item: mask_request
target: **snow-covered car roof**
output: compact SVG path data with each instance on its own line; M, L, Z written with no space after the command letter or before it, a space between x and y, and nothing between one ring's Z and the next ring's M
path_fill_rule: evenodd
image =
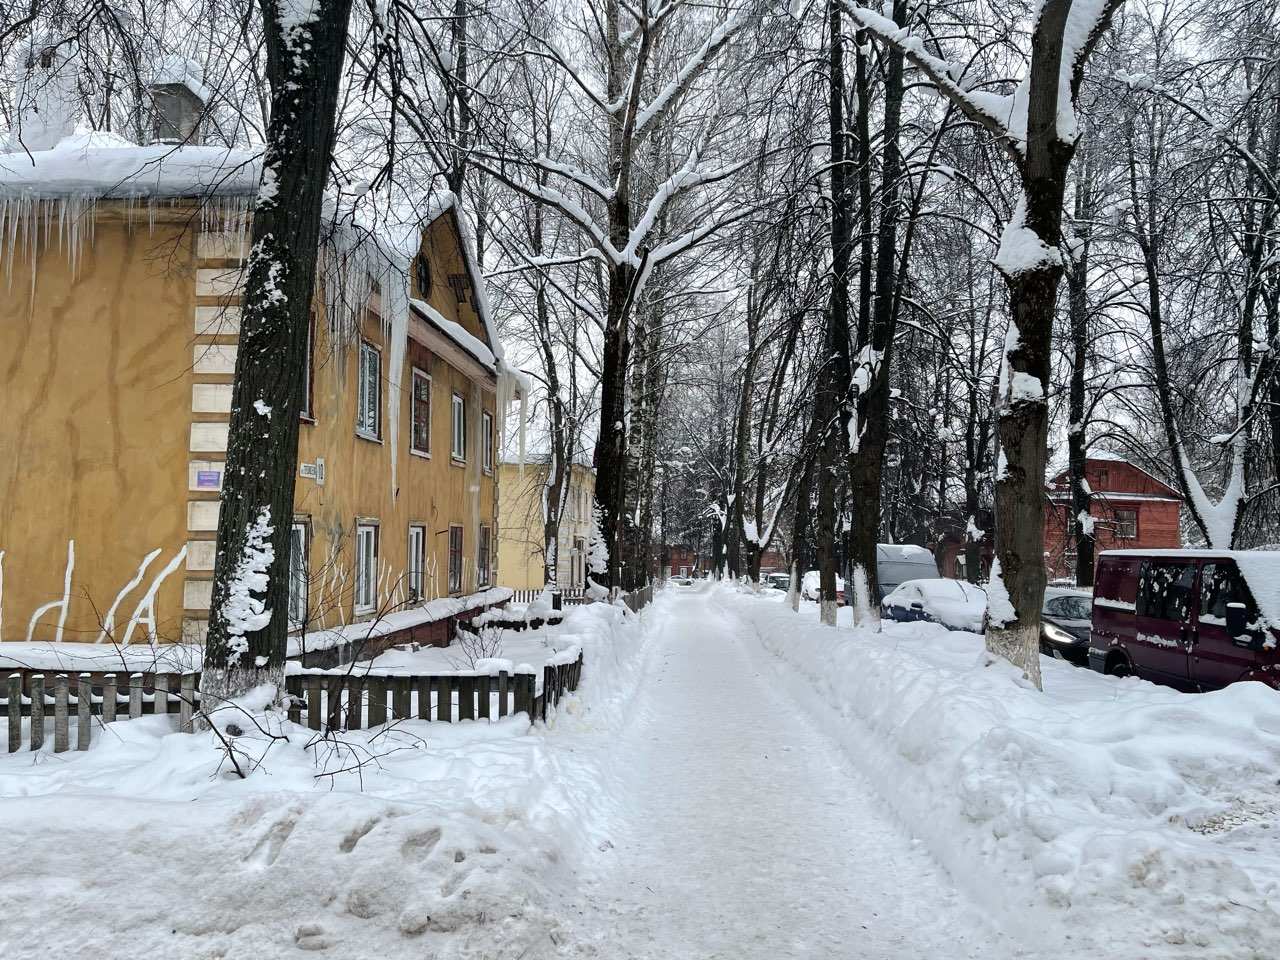
M947 626L957 629L980 631L985 613L987 598L982 589L964 581L948 578L929 578L907 581L899 585L882 600L884 606L902 606L918 600L925 612L933 619Z

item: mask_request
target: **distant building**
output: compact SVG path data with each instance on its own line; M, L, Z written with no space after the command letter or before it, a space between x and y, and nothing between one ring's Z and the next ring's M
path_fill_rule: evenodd
M1146 549L1177 548L1181 546L1180 513L1183 497L1173 487L1115 454L1096 453L1087 457L1085 477L1091 492L1090 509L1097 552L1108 549ZM1044 533L1046 563L1049 579L1070 579L1075 577L1076 556L1068 471L1062 471L1049 484Z
M698 552L695 547L685 544L665 545L662 551L662 560L661 565L664 576L694 576L703 573Z
M516 463L502 463L499 467L499 496L498 585L518 590L539 589L545 585L545 559L543 497L549 468L544 458L542 462L529 462L522 468ZM571 469L568 495L559 529L557 580L561 589L580 589L585 586L587 549L589 544L594 496L595 472L589 467L575 462Z

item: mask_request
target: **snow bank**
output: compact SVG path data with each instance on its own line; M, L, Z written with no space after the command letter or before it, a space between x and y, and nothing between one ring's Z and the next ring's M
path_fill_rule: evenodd
M581 899L567 854L590 840L581 812L593 802L591 783L562 777L567 753L554 728L563 723L591 724L625 715L620 704L639 683L640 618L614 605L574 608L550 644L552 658L586 650L585 680L577 693L563 698L549 725L530 726L524 715L496 722L426 723L414 720L329 741L279 718L269 727L278 740L255 735L236 741L262 763L244 781L234 776L213 736L173 734L171 718L150 716L101 728L88 752L0 754L0 832L22 838L22 871L0 872L0 955L37 955L53 930L65 956L297 957L314 950L350 957L421 958L542 957L592 954L589 945L574 943Z
M1056 661L1044 661L1045 694L1032 690L1010 665L983 666L981 638L927 623L887 624L882 634L820 626L812 603L795 615L784 603L723 590L718 600L752 626L766 649L781 659L779 678L862 769L905 823L996 918L1064 956L1255 958L1280 956L1280 918L1272 905L1280 893L1280 804L1274 797L1280 762L1280 696L1259 684L1243 684L1212 694L1188 695L1137 680L1106 677Z
M6 642L0 643L0 673L17 669L35 669L62 672L159 672L166 673L200 671L204 646L189 644L136 644L110 645L79 642Z
M365 641L440 620L482 607L495 605L509 600L513 593L510 588L496 587L470 595L438 598L413 607L384 615L372 621L365 621L309 632L302 637L294 636L289 639L288 657L296 657L304 652L316 652L349 643Z

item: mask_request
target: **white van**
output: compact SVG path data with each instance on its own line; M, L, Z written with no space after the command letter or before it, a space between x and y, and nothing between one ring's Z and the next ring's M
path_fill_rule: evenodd
M940 574L933 553L924 547L910 544L877 544L877 569L880 600L902 583L913 580L940 578Z
M877 572L879 580L879 599L881 600L902 583L913 580L941 578L933 553L919 545L877 544ZM805 573L801 582L801 595L806 599L818 600L819 594L819 572L814 570ZM843 578L837 575L837 598L842 605L845 601L845 583Z

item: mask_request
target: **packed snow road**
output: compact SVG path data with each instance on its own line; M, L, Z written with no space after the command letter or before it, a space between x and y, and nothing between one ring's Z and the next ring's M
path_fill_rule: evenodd
M575 938L580 946L594 941L603 956L635 958L943 958L1023 956L958 893L946 874L888 814L839 749L810 723L780 682L786 667L763 650L757 637L706 589L666 590L646 615L651 621L641 682L623 730L584 734L575 746L607 771L597 812L600 836L582 868Z

